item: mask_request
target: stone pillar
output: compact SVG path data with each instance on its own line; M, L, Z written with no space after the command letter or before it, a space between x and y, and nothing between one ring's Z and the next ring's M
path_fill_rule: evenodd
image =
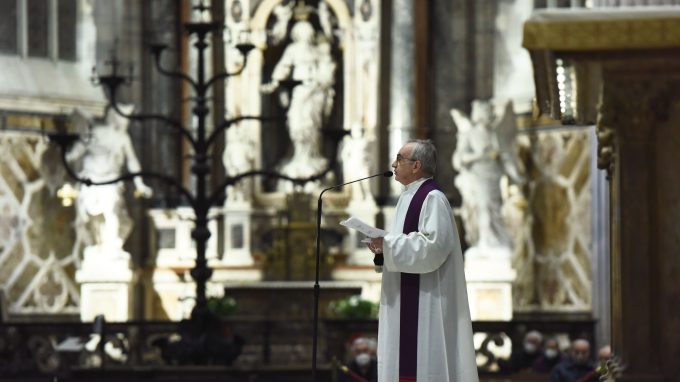
M390 57L390 83L389 98L390 102L389 139L389 165L393 161L396 155L405 142L413 137L416 118L416 86L415 67L416 62L414 0L394 0L392 6ZM397 196L400 192L400 186L397 182L391 181L391 194Z
M596 160L591 160L592 220L592 255L591 262L593 275L592 280L592 307L593 317L596 321L595 332L596 343L598 347L611 343L611 318L610 309L611 305L610 254L609 234L610 230L609 211L609 187L605 171L598 171ZM591 140L591 158L597 158L597 140L594 136ZM593 127L590 134L596 134Z
M600 142L599 152L600 167L608 169L610 179L610 187L612 314L612 349L626 365L624 375L616 381L670 381L680 374L680 365L677 361L680 350L679 334L680 296L677 292L677 276L680 269L680 247L678 223L680 216L680 180L677 175L680 153L680 80L673 81L670 75L678 73L678 67L638 67L639 71L631 70L631 64L605 71L598 129Z
M519 114L531 112L531 105L535 92L533 84L533 75L530 56L526 50L522 48L522 25L529 17L534 7L533 0L502 0L498 2L495 24L494 58L493 89L493 98L513 101L515 111Z

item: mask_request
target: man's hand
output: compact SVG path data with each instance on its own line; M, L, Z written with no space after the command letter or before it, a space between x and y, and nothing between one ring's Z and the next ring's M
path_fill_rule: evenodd
M383 237L380 237L376 238L371 238L369 243L367 243L368 248L375 254L383 254L383 249L384 239Z

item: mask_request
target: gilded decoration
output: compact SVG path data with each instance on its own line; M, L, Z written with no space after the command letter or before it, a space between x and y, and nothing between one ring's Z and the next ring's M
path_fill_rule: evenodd
M675 48L680 47L680 14L674 17L668 16L649 18L643 18L629 19L609 16L595 13L594 19L570 19L557 17L536 18L525 23L523 46L530 50L581 51L634 49L665 48ZM572 11L581 15L583 12Z
M598 156L597 161L597 165L599 169L607 171L607 179L611 179L612 174L614 170L615 156L614 129L605 125L600 119L598 119L597 130L597 137L598 143L597 154Z

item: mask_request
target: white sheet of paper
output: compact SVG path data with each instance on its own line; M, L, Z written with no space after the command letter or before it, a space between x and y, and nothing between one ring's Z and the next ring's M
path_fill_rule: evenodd
M366 236L370 238L375 238L384 236L389 232L369 225L363 221L355 217L351 217L339 223L346 227L357 230Z

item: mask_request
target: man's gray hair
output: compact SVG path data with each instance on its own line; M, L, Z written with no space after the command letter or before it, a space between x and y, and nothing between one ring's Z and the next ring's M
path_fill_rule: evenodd
M436 171L436 162L437 152L436 148L431 140L423 140L415 139L408 142L416 144L412 151L411 158L413 161L417 160L421 161L423 173L428 176L434 176Z

